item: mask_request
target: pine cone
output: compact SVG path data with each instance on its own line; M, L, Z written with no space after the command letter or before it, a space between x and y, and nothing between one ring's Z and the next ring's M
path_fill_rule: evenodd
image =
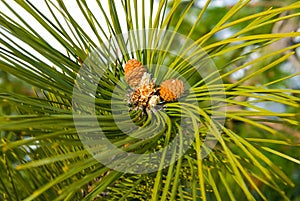
M161 82L160 89L160 96L164 101L169 102L174 101L180 97L184 92L184 85L182 81L177 79L169 79L171 80L167 80L162 83Z
M125 64L124 75L125 73L125 78L126 82L132 87L136 87L140 85L139 84L143 76L146 71L146 69L142 64L142 63L135 59L131 59Z

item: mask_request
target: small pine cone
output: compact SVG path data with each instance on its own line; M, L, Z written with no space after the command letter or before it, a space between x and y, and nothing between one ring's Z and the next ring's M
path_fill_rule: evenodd
M125 65L125 67L124 72L125 70L125 75L129 73L135 68L139 68L143 66L142 63L135 59L130 59L130 61L129 59Z
M160 89L160 96L164 101L169 102L174 101L180 97L184 92L184 85L182 81L177 79L169 79L171 80L167 80L162 83L161 82Z
M146 71L147 70L143 67L139 68L134 68L131 72L130 70L130 74L126 76L126 75L125 73L125 78L127 82L130 85L128 86L134 87L138 87L143 76Z
M146 69L142 64L142 63L135 59L130 59L125 65L124 73L125 75L125 79L129 86L136 87L138 86L143 76L146 71Z

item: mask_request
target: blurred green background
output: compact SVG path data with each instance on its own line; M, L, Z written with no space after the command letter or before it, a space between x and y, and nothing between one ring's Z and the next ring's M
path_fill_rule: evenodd
M300 72L300 48L295 49L296 54L285 62L247 81L246 85L260 86L263 83L271 82L285 75L288 76L294 73ZM225 15L229 9L236 1L227 0L225 1L213 1L208 10L204 15L204 20L191 37L193 40L197 40L198 37L208 33L219 21ZM289 196L292 201L300 201L300 166L297 164L282 158L278 157L266 152L265 154L273 160L278 162L279 165L295 183L295 188L291 188L283 185L282 188ZM225 55L221 55L213 61L219 69L230 64L234 68L244 62L260 56L257 52L253 53L250 51L260 44L255 44L230 52ZM243 17L258 13L270 7L281 7L297 1L290 0L284 1L270 0L259 0L251 2L244 8L240 12L234 16L232 20L236 20ZM300 32L300 18L294 18L274 25L268 25L251 31L252 34L265 33L282 33L290 31ZM239 122L235 121L228 125L231 129L245 137L251 135L251 137L269 135L262 130L248 125L243 122ZM184 27L178 31L184 34L188 34L195 21L199 8L203 7L205 1L198 1L198 4L194 5L192 11L184 21ZM210 44L227 38L237 31L247 26L249 22L245 22L217 33L206 42ZM232 75L226 80L223 81L226 83L233 83L257 70L261 67L266 65L270 61L266 61L258 65L249 67L241 70ZM275 51L283 48L289 45L299 43L300 38L290 38L281 40L270 46L265 47L260 53ZM265 103L260 102L256 105L280 113L290 111L300 113L299 108L291 108L281 104L269 102ZM300 75L288 80L271 85L270 88L300 89ZM282 145L273 145L267 144L268 147L274 148L296 158L300 158L300 150L298 146L294 147L289 147ZM300 142L300 128L295 126L292 130L283 126L279 126L274 123L273 127L280 131L284 135L293 136L296 142ZM276 201L283 199L272 190L260 183L260 187L268 197L268 199ZM248 53L247 57L237 62L234 61L242 52ZM179 11L173 21L171 26L175 27L182 13ZM241 97L240 101L249 101L255 102L255 99ZM187 1L186 5L182 4L182 10L188 3ZM260 200L259 196L256 196L256 199ZM288 14L283 12L282 16ZM298 9L293 12L299 12Z

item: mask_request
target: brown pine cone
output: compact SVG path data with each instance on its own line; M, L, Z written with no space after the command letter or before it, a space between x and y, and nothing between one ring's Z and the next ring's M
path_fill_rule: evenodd
M160 96L164 101L169 102L174 101L180 97L184 92L184 85L182 81L177 79L169 79L171 80L167 80L162 83L161 82L160 89Z
M125 79L129 86L133 87L137 87L139 84L142 78L142 77L146 71L146 69L142 64L142 63L135 59L130 59L125 65L124 73L125 75Z

